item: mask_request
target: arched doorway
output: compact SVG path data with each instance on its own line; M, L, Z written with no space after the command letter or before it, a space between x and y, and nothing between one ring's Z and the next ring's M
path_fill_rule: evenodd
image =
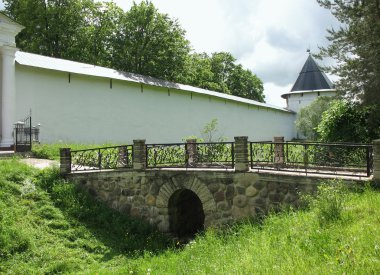
M181 189L173 193L169 200L168 207L169 220L170 232L174 235L180 238L185 237L194 237L196 233L201 232L204 228L204 224L205 216L202 205L201 201L197 195L193 191L186 189Z

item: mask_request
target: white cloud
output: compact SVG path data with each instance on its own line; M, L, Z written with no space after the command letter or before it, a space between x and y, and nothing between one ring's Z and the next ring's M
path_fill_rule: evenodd
M318 46L326 45L326 28L339 25L330 12L320 7L315 0L206 0L151 0L160 12L166 13L173 18L177 18L181 25L187 32L186 36L190 41L195 51L211 53L217 51L225 51L230 52L237 58L238 62L255 73L263 80L266 94L267 102L271 103L274 97L281 89L283 94L289 91L307 57L306 50L309 46L313 52L318 52ZM126 11L132 6L132 1L114 0L114 2ZM134 0L138 3L146 0ZM277 102L282 102L281 97Z
M187 32L187 37L197 52L229 51L236 57L238 61L258 75L265 84L266 94L276 94L280 89L287 93L296 79L307 57L306 49L310 47L312 51L317 52L318 46L326 45L326 29L338 24L330 12L322 8L313 0L238 0L234 1L226 0L195 0L191 1L179 0L174 1L166 0L152 0L160 12L168 13L172 17L178 18L182 26ZM132 3L126 4L121 0L116 0L117 3L124 3L123 9L128 9ZM268 101L273 96L266 96ZM266 91L271 88L274 91Z
M290 84L286 86L279 86L270 82L268 82L264 84L265 96L266 103L277 106L282 107L286 107L286 100L281 97L282 94L289 92L292 86L292 84Z

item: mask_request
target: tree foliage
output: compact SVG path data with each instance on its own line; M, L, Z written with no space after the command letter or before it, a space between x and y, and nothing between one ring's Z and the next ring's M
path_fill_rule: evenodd
M339 29L332 29L328 30L328 39L330 43L327 47L321 48L320 57L332 57L337 61L337 65L332 67L328 68L330 72L340 77L336 84L337 89L346 96L358 100L362 103L371 105L375 103L380 106L380 0L316 0L320 5L331 10L332 14L343 24Z
M257 100L263 102L264 98L262 81L254 74L236 63L236 59L228 52L218 52L211 54L192 52L189 41L185 37L185 31L181 27L178 21L170 18L167 14L160 13L150 1L143 1L139 4L134 3L130 10L125 12L112 2L96 2L88 0L4 0L6 14L26 28L17 36L17 44L19 48L25 51L53 57L62 58L113 68L124 71L146 75L167 80L191 85L211 90Z
M295 122L296 128L306 139L313 140L317 140L319 136L318 135L317 128L322 118L322 114L328 109L332 102L333 98L329 97L322 96L314 100L310 105L303 107L297 115L297 118Z
M187 61L185 73L181 80L183 83L211 90L233 95L263 102L265 97L263 91L264 90L262 81L253 73L249 70L243 68L241 64L236 64L236 60L230 53L224 52L216 52L210 55L205 53L199 54L195 53L190 55Z
M78 34L81 33L80 29L85 23L86 13L88 9L82 10L85 5L92 4L90 1L82 0L78 1L74 0L57 1L25 0L5 0L4 2L7 14L15 20L26 27L17 37L17 43L20 48L27 51L55 57L71 58L73 49L78 41Z
M262 90L264 90L262 81L254 74L248 69L243 69L242 65L237 65L232 72L227 81L227 85L232 95L251 99L263 102L265 97Z
M93 64L108 67L113 67L114 63L112 60L114 49L114 42L115 30L119 27L121 19L124 14L123 10L117 6L112 2L97 2L93 5L89 5L91 9L87 14L86 23L82 28L82 32L78 36L81 41L79 44L80 48L79 50L81 58L79 57L75 60L81 60Z
M344 98L352 100L358 104L352 105L357 107L356 113L360 113L365 106L368 113L366 121L366 127L376 134L380 135L380 29L380 0L317 0L320 5L330 10L335 17L343 24L338 30L332 29L328 30L328 39L331 43L326 47L321 48L320 57L332 57L337 61L337 65L328 68L330 72L340 77L336 84L337 89Z
M124 14L120 23L120 27L116 31L114 46L113 64L115 68L126 71L166 79L172 81L177 81L179 77L183 72L186 58L190 51L190 46L189 41L185 39L185 32L180 26L178 22L169 18L167 14L160 14L151 2L141 2L138 6L135 2L131 9Z
M321 141L328 142L371 142L379 134L378 129L367 127L368 123L368 119L372 111L372 107L364 107L358 108L357 103L353 103L348 101L338 100L332 103L330 108L323 113L321 121L317 128L318 135L320 136Z

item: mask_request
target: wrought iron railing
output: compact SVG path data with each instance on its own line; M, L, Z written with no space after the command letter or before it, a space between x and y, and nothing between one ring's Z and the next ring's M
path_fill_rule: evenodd
M146 155L147 167L152 168L175 167L186 167L186 144L182 143L174 143L170 144L146 144Z
M80 150L71 151L71 170L74 171L98 170L107 169L128 168L132 168L133 164L132 162L133 154L133 145L123 145L119 146L96 148L92 149Z
M320 174L328 174L350 176L370 176L373 172L373 152L372 145L366 144L330 143L310 143L288 142L279 143L271 142L250 142L250 155L251 169L262 170L276 170L294 172L301 172Z
M373 174L373 146L368 144L319 143L281 142L249 142L250 154L250 165L252 170L275 170L282 171L351 176L369 176ZM231 142L189 143L157 144L146 144L146 168L235 168L235 144ZM133 145L128 145L70 151L71 171L77 171L125 168L133 168Z
M173 168L177 167L188 168L234 168L234 142L211 142L209 143L184 143L162 144L146 144L146 152L147 168Z
M234 168L234 142L212 142L207 143L198 143L194 144L196 147L193 153L191 149L192 144L188 142L188 151L187 149L188 157L188 163L189 167L202 168L202 167L221 168ZM192 159L192 154L194 156Z

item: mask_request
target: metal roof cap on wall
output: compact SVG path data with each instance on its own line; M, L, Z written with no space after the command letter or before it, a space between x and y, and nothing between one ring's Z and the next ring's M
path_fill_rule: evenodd
M77 74L107 78L125 81L172 89L181 90L187 92L192 92L204 95L207 95L219 98L247 104L290 113L293 113L287 109L256 101L231 95L221 93L186 85L171 82L147 76L119 71L112 69L73 61L50 57L18 51L16 54L16 62L21 65L52 70L73 73Z

